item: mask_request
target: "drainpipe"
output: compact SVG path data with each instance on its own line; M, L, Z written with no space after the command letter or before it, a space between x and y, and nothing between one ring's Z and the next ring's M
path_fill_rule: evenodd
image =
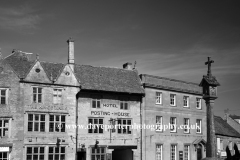
M143 126L142 121L142 101L143 95L140 99L140 126L141 124L140 133L140 149L141 147L140 152L140 160L142 160L142 149L143 151L142 144L143 139L142 134L142 124Z
M78 95L77 93L76 96L76 154L75 152L76 156L75 154L75 160L78 160L77 152L78 144ZM79 91L78 93L81 91L81 85Z

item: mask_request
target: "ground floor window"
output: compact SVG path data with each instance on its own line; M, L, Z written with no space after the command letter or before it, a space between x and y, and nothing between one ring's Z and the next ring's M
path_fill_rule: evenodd
M190 146L188 145L184 145L184 160L190 160Z
M101 147L95 148L93 147L91 150L91 160L105 160L106 154L106 148L105 147Z
M8 160L8 152L0 152L0 160Z
M162 144L157 144L156 147L156 160L162 160Z
M65 155L66 151L65 153L65 147L49 147L49 151L48 156L49 154L48 160L65 160Z
M26 153L27 157L27 160L44 160L44 147L27 147L27 155Z
M170 156L171 160L176 160L177 158L176 159L177 155L176 157L176 151L177 145L171 145L170 155L171 157Z

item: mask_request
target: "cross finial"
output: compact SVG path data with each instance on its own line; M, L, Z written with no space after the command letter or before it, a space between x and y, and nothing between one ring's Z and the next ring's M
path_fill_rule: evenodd
M207 74L208 76L212 76L211 71L211 63L214 63L213 59L212 61L210 56L209 58L208 56L208 61L204 63L206 64L204 65L208 65L208 70Z

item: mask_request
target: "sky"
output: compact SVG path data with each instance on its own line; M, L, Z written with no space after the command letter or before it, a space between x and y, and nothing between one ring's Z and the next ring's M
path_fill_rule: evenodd
M80 0L53 0L49 1L45 0L23 0L19 1L13 0L2 0L0 7L0 46L3 58L11 54L13 49L18 49L25 52L33 53L32 58L33 60L39 53L41 61L59 62L66 63L68 58L67 52L68 48L66 40L71 37L75 40L75 63L96 66L105 66L122 68L122 65L126 62L137 62L136 67L140 74L147 74L170 78L192 82L200 83L203 75L207 74L207 67L205 64L209 55L214 61L212 68L212 73L222 85L218 87L218 98L215 102L214 111L215 115L224 116L224 110L229 109L230 114L240 115L240 107L239 103L240 95L240 6L240 0L215 0L211 1L203 0L199 1L187 0L182 1L178 0Z

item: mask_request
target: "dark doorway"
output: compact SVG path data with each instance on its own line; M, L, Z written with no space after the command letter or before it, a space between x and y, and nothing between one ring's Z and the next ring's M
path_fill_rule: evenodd
M133 151L130 149L115 149L112 153L112 160L133 160Z
M80 151L82 152L78 152L77 155L78 159L76 160L86 160L86 152L84 151Z
M197 147L197 160L201 160L202 158L202 146L199 144Z

